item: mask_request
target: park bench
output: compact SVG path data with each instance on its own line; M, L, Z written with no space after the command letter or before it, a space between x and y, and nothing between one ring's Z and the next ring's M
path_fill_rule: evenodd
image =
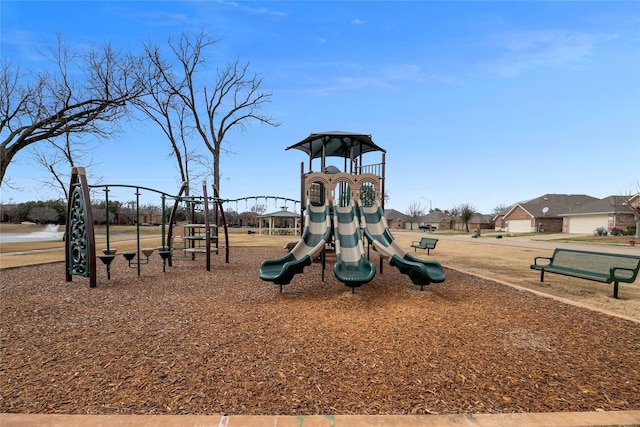
M633 283L637 277L640 266L640 256L575 250L556 248L552 257L535 257L530 269L541 270L540 280L544 283L544 273L548 272L610 284L614 282L613 297L618 299L618 282Z
M430 238L420 238L422 239L418 242L416 241L412 242L411 247L413 247L415 252L419 249L426 249L428 253L429 256L430 252L430 249L435 249L436 244L438 241L438 239Z

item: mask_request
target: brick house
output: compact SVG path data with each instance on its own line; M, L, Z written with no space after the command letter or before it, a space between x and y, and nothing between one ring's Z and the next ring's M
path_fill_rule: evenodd
M494 230L502 232L506 231L506 222L505 218L506 212L502 212L495 215L492 219L492 221L494 225Z
M456 222L451 216L441 211L435 210L428 213L420 218L420 225L430 225L435 226L439 230L453 230Z
M470 232L477 230L491 230L494 228L494 224L493 219L491 215L475 213L473 217L469 219L468 224L468 228ZM456 221L452 229L460 231L466 231L466 227L462 221Z
M385 209L385 216L390 229L402 229L419 231L419 225L430 225L434 226L439 230L452 230L454 226L455 222L450 216L440 211L433 211L422 216L418 217L416 221L412 223L411 217L393 209Z
M406 215L396 210L392 209L385 209L384 213L389 229L404 229L406 224L410 224L410 218Z
M592 233L597 234L597 230L607 231L607 233L616 232L623 232L629 227L635 226L635 220L632 210L625 204L630 200L629 196L612 195L602 199L577 207L571 212L562 214L563 218L563 227L562 232L571 233Z
M597 201L600 199L586 195L546 194L537 198L527 201L517 203L504 215L505 231L511 233L540 232L555 232L559 233L563 231L564 219L564 215L570 214L586 205Z

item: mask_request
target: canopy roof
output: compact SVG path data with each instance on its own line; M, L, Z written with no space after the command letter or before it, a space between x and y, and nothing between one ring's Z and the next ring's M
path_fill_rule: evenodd
M297 218L301 215L300 214L295 212L291 212L285 209L281 209L281 210L270 213L259 215L256 217L261 218L271 218L269 217L278 218Z
M361 134L339 131L330 131L319 133L311 133L308 137L297 143L286 148L286 150L295 148L303 151L309 155L311 159L323 157L323 146L324 148L324 157L332 156L346 158L355 158L359 156L363 153L379 151L385 153L386 151L374 143L370 135Z

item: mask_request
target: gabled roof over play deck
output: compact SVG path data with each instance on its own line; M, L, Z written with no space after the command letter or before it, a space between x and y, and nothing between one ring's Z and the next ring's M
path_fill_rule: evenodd
M317 171L321 173L333 173L341 170L337 168L333 171L331 166L326 163L328 157L339 157L344 159L344 164L342 172L350 174L361 174L368 173L380 177L380 194L385 194L385 159L386 151L373 142L371 135L341 131L329 131L320 133L311 133L308 137L297 143L286 148L285 150L297 149L309 154L308 173L313 173L312 163L314 159L320 159L320 167ZM381 153L381 162L363 164L363 153ZM301 204L304 211L305 185L303 180L301 191ZM301 163L301 173L304 178L305 174L304 163ZM384 200L382 196L381 204L384 209Z
M311 133L308 137L297 143L286 148L286 150L293 149L298 149L303 151L309 155L310 159L334 156L334 157L351 158L355 158L364 153L378 151L385 153L387 152L373 142L371 135L360 134L340 131L330 131L319 133Z

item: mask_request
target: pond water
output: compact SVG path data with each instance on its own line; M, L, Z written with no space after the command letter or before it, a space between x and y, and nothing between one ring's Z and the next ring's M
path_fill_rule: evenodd
M62 241L64 233L64 231L59 231L59 225L48 224L43 230L29 233L0 233L0 243L30 242L37 241Z

